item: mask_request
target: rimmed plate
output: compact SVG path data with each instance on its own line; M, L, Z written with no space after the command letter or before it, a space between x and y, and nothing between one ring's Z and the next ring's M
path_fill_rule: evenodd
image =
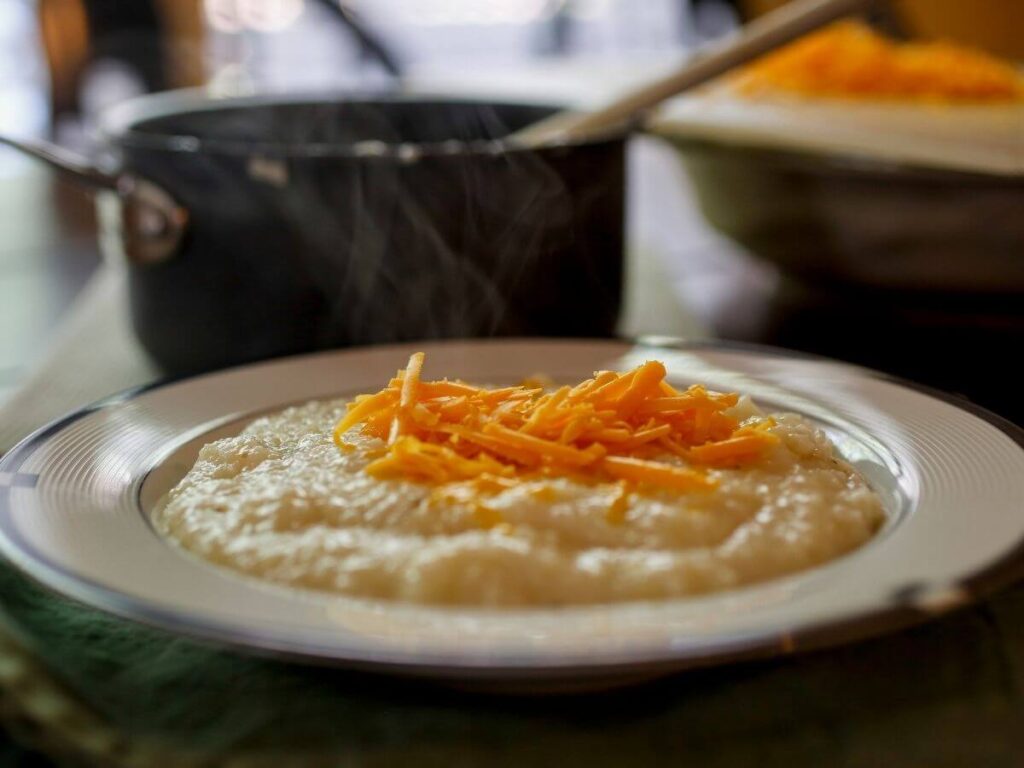
M0 461L0 551L25 573L59 593L117 615L202 639L311 661L498 686L599 685L701 665L820 646L878 633L966 603L1021 574L1024 558L1024 433L991 414L854 366L772 350L712 344L504 340L423 344L348 350L252 365L128 393L79 411L33 434ZM147 517L158 498L184 475L204 442L238 431L255 415L296 402L376 390L415 349L426 349L431 370L466 379L500 383L541 371L563 380L581 379L597 369L623 369L648 359L663 359L673 381L747 392L769 408L799 412L821 424L883 497L889 520L875 541L830 565L749 588L696 599L542 610L495 610L432 608L335 597L274 587L202 563L159 538Z

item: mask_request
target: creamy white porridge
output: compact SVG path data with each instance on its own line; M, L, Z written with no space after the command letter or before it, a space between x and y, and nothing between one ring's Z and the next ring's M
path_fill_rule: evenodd
M356 596L423 603L502 606L557 605L668 598L728 589L795 572L832 560L866 543L880 527L885 517L879 498L849 465L840 459L824 433L797 415L777 415L769 431L780 439L754 461L737 468L708 467L706 475L717 483L713 490L683 492L640 486L622 500L620 486L607 482L584 482L572 477L536 477L488 494L485 504L402 478L379 479L366 473L367 464L381 453L385 444L354 429L345 436L356 449L341 452L332 440L331 430L345 412L344 400L312 403L257 420L238 435L204 446L194 467L154 512L158 529L186 549L213 563L278 584ZM732 411L742 417L753 407L743 402ZM664 460L680 466L684 460L672 457Z

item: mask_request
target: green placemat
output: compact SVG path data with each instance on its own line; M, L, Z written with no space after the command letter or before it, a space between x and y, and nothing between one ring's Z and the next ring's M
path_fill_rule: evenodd
M231 653L118 620L51 595L5 565L0 572L6 642L0 645L0 682L7 704L31 723L41 748L101 765L345 766L598 766L699 764L705 768L752 766L957 766L1019 768L1024 754L1024 589L1021 585L980 606L901 633L829 651L686 673L630 690L573 697L517 698L471 695L434 685L295 665Z

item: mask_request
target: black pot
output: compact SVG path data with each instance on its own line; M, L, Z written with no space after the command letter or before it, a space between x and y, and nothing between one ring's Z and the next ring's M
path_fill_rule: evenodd
M106 139L119 161L116 191L100 200L107 252L127 255L133 328L145 348L168 372L191 372L278 355L339 346L434 338L523 335L606 336L613 334L620 307L623 265L624 133L536 150L514 148L495 140L554 111L551 106L432 99L372 98L208 100L194 95L171 94L129 102L114 113Z

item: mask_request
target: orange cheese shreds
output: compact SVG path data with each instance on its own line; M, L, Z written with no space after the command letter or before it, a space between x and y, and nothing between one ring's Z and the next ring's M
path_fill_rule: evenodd
M662 462L629 457L613 456L603 460L601 466L611 476L620 479L640 483L647 483L679 491L710 490L715 485L704 473Z
M383 391L354 398L333 431L334 440L340 449L352 450L344 438L352 429L386 442L386 447L365 469L372 477L405 479L437 486L442 497L478 503L480 498L536 477L569 477L579 481L619 484L608 519L621 522L629 495L642 486L686 493L708 491L717 485L704 467L736 466L755 460L778 441L771 418L742 425L727 412L739 402L737 394L713 392L698 384L680 392L666 382L664 364L653 360L625 373L597 372L592 379L548 392L527 385L490 389L453 381L426 381L421 378L425 355L417 352ZM490 526L497 523L495 516L484 512Z
M980 51L945 42L923 42L901 43L882 36L863 23L846 20L809 35L757 61L736 76L734 82L743 94L752 95L768 92L788 92L806 96L961 103L1024 101L1024 77L1014 65Z

